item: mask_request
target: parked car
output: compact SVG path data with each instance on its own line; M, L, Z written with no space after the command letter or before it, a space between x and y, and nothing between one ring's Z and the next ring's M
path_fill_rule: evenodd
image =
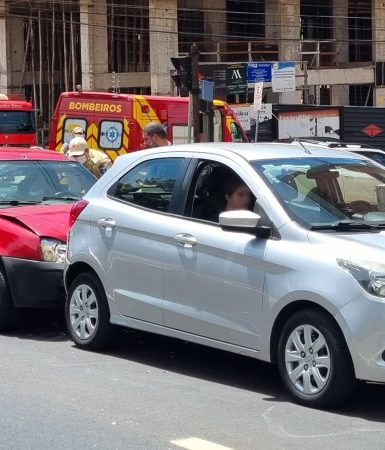
M15 326L18 308L49 307L58 304L64 304L63 272L66 248L66 242L72 204L86 193L96 180L82 165L54 152L35 149L0 148L0 315L0 331L9 330Z
M110 344L116 325L157 333L277 363L283 383L295 400L306 405L325 407L342 401L352 395L357 379L385 383L385 206L384 202L385 169L361 156L318 147L304 149L300 144L207 144L171 147L138 152L118 158L116 164L73 209L65 276L67 295L65 314L69 332L77 346L95 351ZM211 213L220 200L224 209L223 187L226 180L240 178L251 191L249 209ZM377 196L369 211L361 211L366 186L373 187L373 183L361 185L362 176L369 177L376 185ZM345 200L341 179L350 179L349 201Z

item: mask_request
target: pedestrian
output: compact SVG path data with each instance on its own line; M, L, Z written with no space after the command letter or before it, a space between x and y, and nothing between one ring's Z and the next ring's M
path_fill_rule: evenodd
M100 178L112 165L110 158L103 152L89 148L87 143L84 138L80 137L75 137L70 141L67 156L70 159L76 160L87 168L96 178Z
M143 128L143 140L145 148L153 148L157 147L168 146L172 144L167 140L167 133L164 127L160 123L156 122L151 122Z
M80 137L85 138L85 132L82 127L77 126L76 128L75 126L71 133L72 137L72 139L76 137ZM67 153L69 149L69 143L65 142L62 146L60 150L60 153L67 154Z

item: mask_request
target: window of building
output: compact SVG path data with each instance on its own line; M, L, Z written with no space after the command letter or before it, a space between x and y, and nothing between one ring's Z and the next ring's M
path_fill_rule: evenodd
M361 62L372 61L372 0L349 0L349 17L348 21L349 25L349 62Z
M349 85L349 106L373 106L373 92L372 85Z
M227 0L227 33L231 39L246 39L251 40L265 37L265 0L240 1L236 0Z
M110 72L144 72L149 70L149 13L148 0L107 0L107 7L108 39L108 63Z
M178 8L178 33L179 49L180 53L187 53L190 51L192 43L199 43L205 41L204 30L204 14L202 10L194 10L182 8Z
M307 40L327 40L332 39L333 33L332 0L315 0L311 1L307 0L302 0L300 9L301 19L301 31L302 39Z

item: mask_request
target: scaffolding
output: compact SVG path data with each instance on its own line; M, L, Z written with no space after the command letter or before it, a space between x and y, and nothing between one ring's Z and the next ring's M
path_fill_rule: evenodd
M57 98L60 92L74 89L81 76L79 18L79 8L76 3L72 3L70 8L61 1L44 1L34 2L21 0L17 2L10 2L7 16L11 19L20 19L23 25L24 43L22 63L19 79L13 81L11 89L13 94L18 94L32 101L35 108L36 122L38 126L40 143L44 143L48 131L50 117L52 116Z

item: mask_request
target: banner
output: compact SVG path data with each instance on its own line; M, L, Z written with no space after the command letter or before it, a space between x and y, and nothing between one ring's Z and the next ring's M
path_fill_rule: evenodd
M296 90L295 67L295 62L279 62L272 65L272 86L273 92L291 92Z
M271 61L266 63L249 63L248 66L248 74L247 72L248 83L256 83L261 82L270 83L272 80L272 65Z
M322 109L289 111L278 111L278 122L279 138L300 137L327 137L339 139L340 121L340 112L339 108L330 108L326 109Z
M247 93L248 86L247 81L247 64L231 64L227 66L227 91L228 95L243 94Z

